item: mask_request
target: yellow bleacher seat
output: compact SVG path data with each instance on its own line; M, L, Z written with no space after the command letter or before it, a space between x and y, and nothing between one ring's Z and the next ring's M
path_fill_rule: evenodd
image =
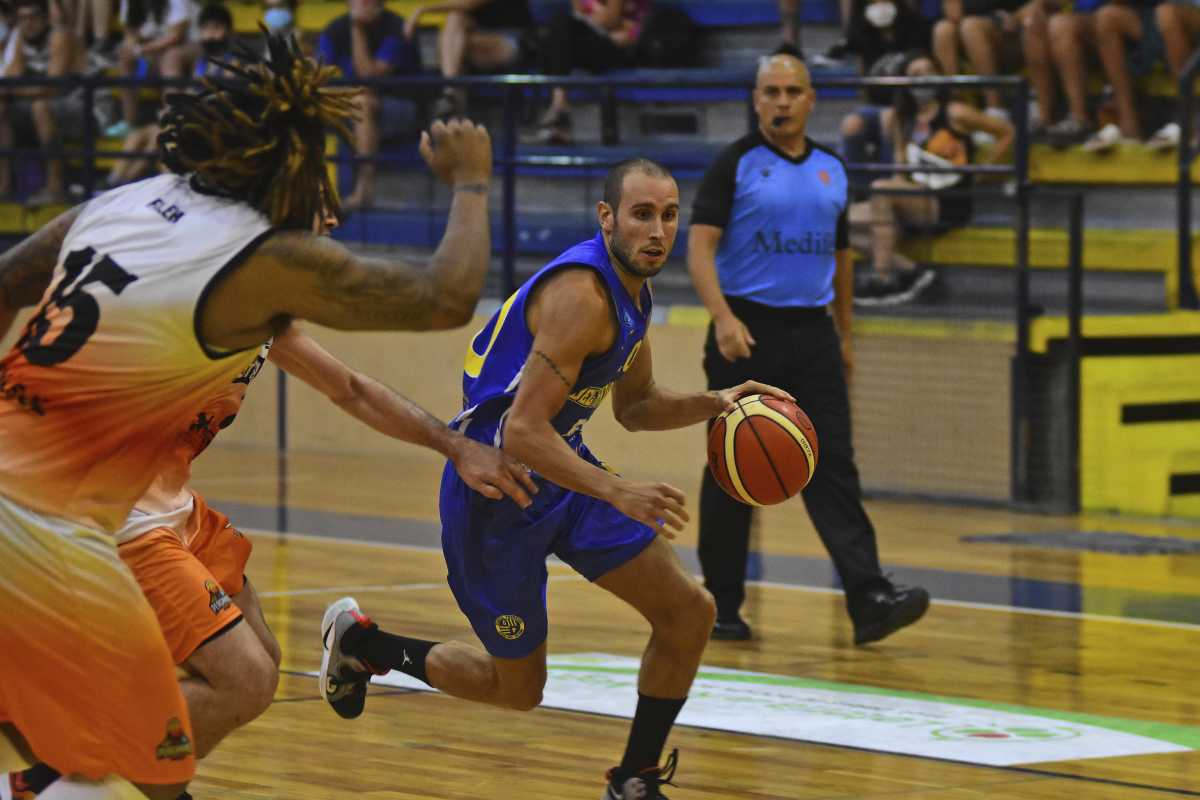
M319 2L300 2L297 9L298 30L308 33L319 33L335 18L347 12L347 3L323 0ZM261 3L248 3L234 2L227 5L233 15L235 31L240 34L258 34L263 10ZM417 0L387 0L386 7L391 11L406 17L422 3ZM445 19L445 14L431 14L422 16L422 26L440 26Z

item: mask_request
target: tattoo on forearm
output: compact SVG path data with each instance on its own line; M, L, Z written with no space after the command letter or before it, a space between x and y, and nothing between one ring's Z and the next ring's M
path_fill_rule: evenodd
M533 355L540 357L563 383L569 389L573 386L573 382L568 379L559 368L552 359L543 352L539 350L534 350Z

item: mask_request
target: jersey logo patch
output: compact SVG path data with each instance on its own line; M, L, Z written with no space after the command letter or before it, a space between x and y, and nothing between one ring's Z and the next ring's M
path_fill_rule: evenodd
M161 198L157 198L147 205L155 211L167 221L173 224L178 222L186 213L174 204L168 204Z
M828 171L824 169L820 169L818 173L818 177L822 184L829 186L831 182L831 177Z
M525 633L525 624L522 618L516 615L509 614L505 614L496 618L495 623L495 627L498 634L502 637L508 640L515 640L520 638Z
M609 392L611 387L611 383L602 387L591 387L580 390L570 395L568 399L578 405L588 408L595 408L601 404Z
M185 732L181 720L173 717L167 722L165 739L156 747L156 759L161 760L181 760L193 754L191 741Z

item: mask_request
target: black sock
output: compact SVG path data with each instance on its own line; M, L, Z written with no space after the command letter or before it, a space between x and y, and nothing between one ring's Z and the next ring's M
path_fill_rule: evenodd
M640 693L626 750L619 769L614 777L620 776L625 780L640 771L658 766L667 738L677 716L687 699L666 699L647 696Z
M398 670L432 686L427 676L425 666L428 653L438 643L385 633L373 625L369 627L353 626L342 635L341 648L344 653L365 662L373 671Z
M18 773L23 783L22 789L36 793L41 793L60 777L60 773L44 763L38 763Z

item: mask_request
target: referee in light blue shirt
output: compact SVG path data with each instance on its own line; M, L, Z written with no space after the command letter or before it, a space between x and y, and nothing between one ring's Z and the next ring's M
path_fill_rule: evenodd
M803 495L807 510L840 575L857 645L879 640L923 616L930 599L925 589L896 587L881 574L874 529L862 505L858 473L854 462L846 375L854 367L851 332L853 276L847 229L847 173L840 157L806 137L806 123L816 98L806 66L791 54L777 54L761 62L753 95L759 128L723 150L706 174L694 204L688 243L688 269L698 293L713 318L705 346L704 366L710 388L733 385L750 378L774 384L793 394L814 423L820 446L819 464ZM726 495L705 469L701 496L699 553L707 587L716 599L718 614L713 639L750 639L751 630L741 616L752 509Z

